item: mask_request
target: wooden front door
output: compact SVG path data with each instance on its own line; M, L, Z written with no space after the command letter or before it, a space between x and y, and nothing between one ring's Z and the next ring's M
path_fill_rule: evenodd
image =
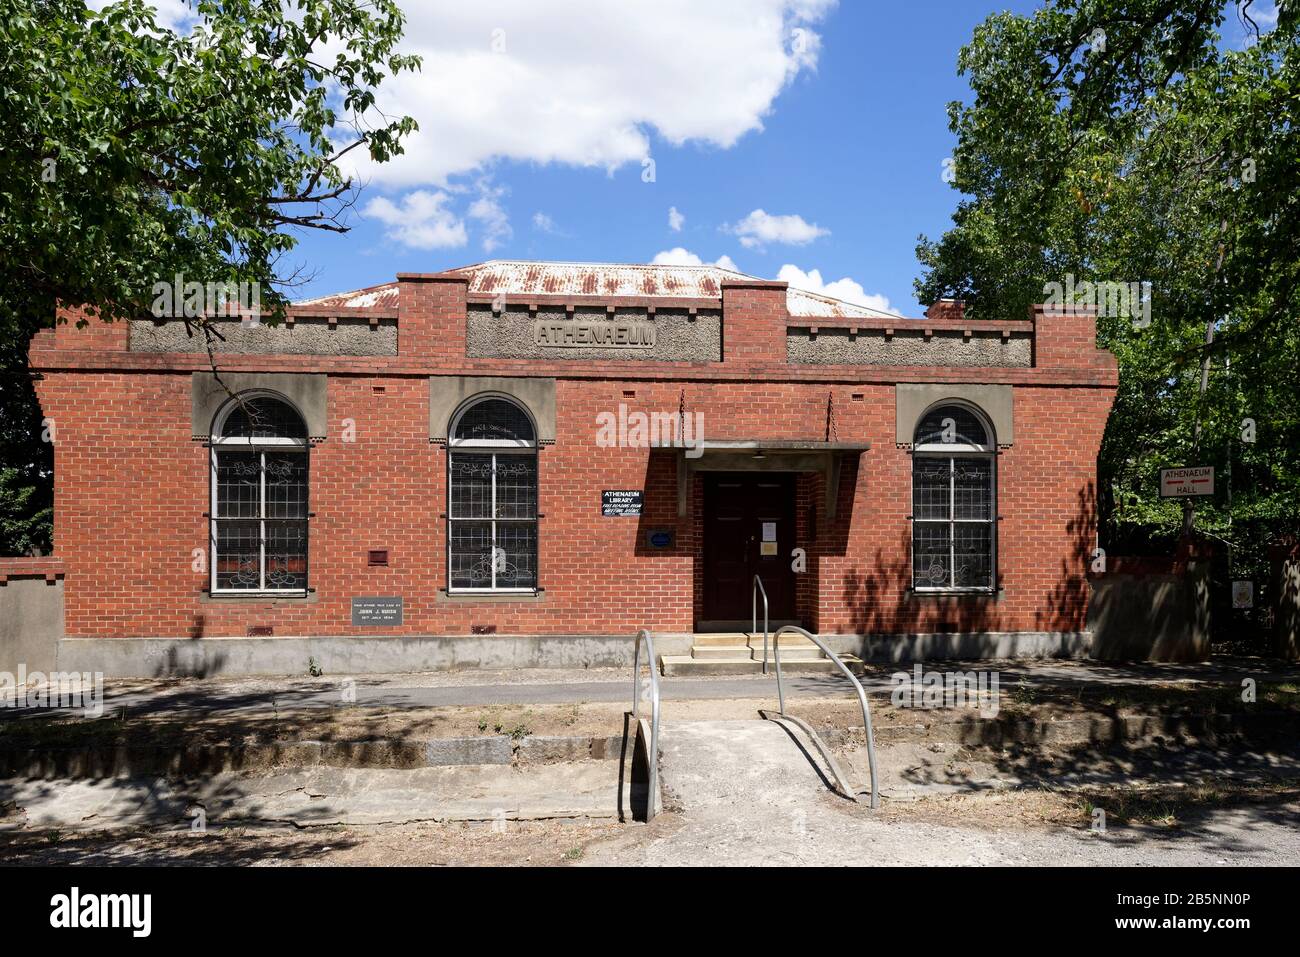
M795 582L791 553L795 546L795 477L792 473L768 472L719 473L704 473L703 617L710 622L750 622L754 575L760 575L768 596L771 621L795 619ZM758 603L759 627L762 628L762 599Z

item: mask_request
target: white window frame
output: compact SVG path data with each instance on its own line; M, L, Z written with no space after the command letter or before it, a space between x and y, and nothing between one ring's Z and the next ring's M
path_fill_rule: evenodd
M309 440L279 437L268 438L228 437L221 434L230 415L244 402L260 398L268 398L283 403L302 418L300 411L281 395L265 391L252 391L241 394L218 413L210 436L209 449L210 485L209 539L209 590L211 595L232 596L248 595L303 596L308 593L308 582L301 588L278 589L266 587L267 560L266 555L266 450L309 452ZM259 519L237 519L218 515L218 455L223 451L251 451L259 451ZM217 530L219 521L257 521L259 538L259 588L222 588L218 586L219 551ZM307 524L310 514L310 463L308 459L308 517L301 520Z
M988 444L934 442L915 444L912 451L911 483L912 521L911 548L912 590L919 593L936 594L996 594L998 586L999 523L997 446L992 423L983 411L965 402L945 400L926 409L917 420L913 434L931 413L941 408L959 407L975 416L990 440ZM925 524L945 524L949 526L949 578L956 573L955 526L962 524L990 526L990 583L982 586L922 585L917 584L915 558L917 522ZM990 519L958 519L955 515L955 476L951 461L962 458L987 460L990 464ZM948 503L948 520L920 519L915 515L915 461L917 457L950 461Z
M476 394L461 405L453 416L447 435L447 526L446 559L448 594L471 595L475 594L492 595L510 594L535 595L540 589L540 458L538 462L534 516L530 519L497 519L496 514L496 467L498 455L538 455L539 450L537 425L530 411L515 397L495 392ZM453 585L452 527L455 522L490 522L493 558L490 564L493 585L487 587L467 587ZM451 456L457 450L490 457L492 465L490 519L453 516ZM507 524L525 524L531 522L535 529L535 585L519 587L496 586L497 521ZM527 418L534 433L534 440L494 439L467 439L455 438L462 416L480 403L493 399L504 400L519 409Z

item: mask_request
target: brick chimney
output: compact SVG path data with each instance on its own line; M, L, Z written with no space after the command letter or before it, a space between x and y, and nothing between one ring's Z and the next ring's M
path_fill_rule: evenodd
M940 299L928 307L925 313L926 318L938 321L949 321L958 322L964 320L965 301L955 299Z

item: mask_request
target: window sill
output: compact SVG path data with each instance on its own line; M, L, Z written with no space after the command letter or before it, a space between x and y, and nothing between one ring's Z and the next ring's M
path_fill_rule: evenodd
M1004 596L1005 589L973 588L919 589L909 585L908 592L912 598L949 598L953 597L984 598L991 598L1000 601Z
M243 593L213 593L205 588L200 594L200 604L248 604L295 605L317 603L318 597L314 590L303 593L265 593L261 594Z
M450 592L446 589L439 589L436 595L436 603L472 603L476 602L487 603L537 603L545 600L545 591L541 589L527 592Z

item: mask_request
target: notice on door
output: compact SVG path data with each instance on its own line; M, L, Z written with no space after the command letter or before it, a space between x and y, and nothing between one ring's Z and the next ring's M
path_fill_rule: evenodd
M775 542L777 539L775 522L762 522L762 542Z
M636 517L642 515L643 497L643 490L603 490L601 504L601 513L603 517Z
M1187 467L1185 468L1162 469L1160 473L1160 498L1181 498L1214 495L1214 467Z

